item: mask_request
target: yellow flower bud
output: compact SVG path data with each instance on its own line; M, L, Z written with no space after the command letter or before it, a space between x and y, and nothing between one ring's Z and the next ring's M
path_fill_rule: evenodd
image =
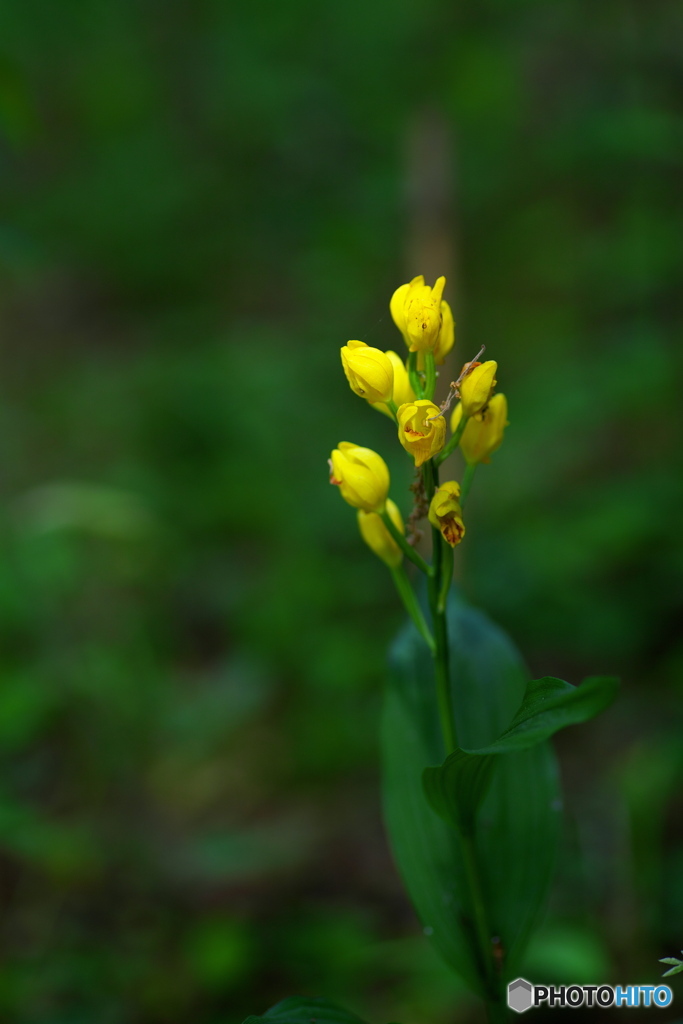
M467 462L471 464L490 462L490 455L499 448L503 440L504 429L508 425L507 420L508 409L506 397L502 394L496 394L490 400L487 407L469 419L460 441L460 447ZM455 431L462 417L462 405L458 404L453 413L451 421L451 429Z
M394 371L392 363L385 353L354 339L341 348L341 358L344 371L351 388L356 394L372 403L391 400L394 384Z
M498 364L494 361L490 360L474 366L461 382L459 387L464 416L471 416L483 409L487 404L491 396L496 383L495 376Z
M401 332L407 345L410 346L410 342L407 331L405 308L405 301L408 293L412 287L417 285L424 286L424 279L423 275L419 275L410 282L402 285L397 288L393 294L390 301L390 313L396 325Z
M443 276L438 278L433 288L423 284L416 283L411 285L405 297L404 310L406 321L406 332L410 342L409 347L411 351L433 351L436 346L441 326L441 299L446 280Z
M439 529L443 537L450 546L454 547L464 538L465 528L462 518L462 511L459 500L460 492L460 486L455 480L444 483L436 490L431 502L428 514L429 521L435 528Z
M384 509L390 484L388 467L382 458L372 450L347 442L341 442L332 453L329 461L330 469L330 483L339 486L342 497L352 506L368 512L380 512Z
M378 513L358 510L358 522L361 534L365 542L377 556L392 568L396 568L401 564L403 557L403 552L391 535ZM397 506L391 499L387 499L386 506L387 513L398 530L404 535L405 530L401 514Z
M393 396L393 400L396 405L400 405L415 400L415 394L411 385L405 365L398 355L392 351L387 351L385 354L392 364L394 373ZM386 404L382 403L373 403L373 408L385 414L393 419L393 415Z
M453 347L455 340L455 325L451 309L447 302L442 301L441 305L442 323L434 352L435 361L437 365L442 365L445 361L447 355ZM418 370L424 370L424 353L419 351L418 355L417 366Z
M424 284L424 277L420 275L407 284L400 286L394 293L390 301L390 311L395 323L401 331L410 351L429 352L434 351L437 345L442 322L442 295L446 282L445 276L439 277L433 287Z
M411 384L406 366L397 353L388 350L386 354L392 363L394 370L394 382L393 399L397 406L404 404L415 400L415 394Z
M440 410L433 402L426 400L417 400L400 405L398 412L398 437L401 444L415 459L415 466L419 468L422 464L442 449L445 441L446 427L445 420Z
M434 353L436 365L442 365L446 357L453 347L455 340L455 325L451 308L447 302L443 299L441 306L442 323Z

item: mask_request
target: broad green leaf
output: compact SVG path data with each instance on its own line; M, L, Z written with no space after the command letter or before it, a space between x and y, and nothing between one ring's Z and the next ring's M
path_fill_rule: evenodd
M548 738L559 729L584 722L601 712L614 700L618 687L618 679L611 677L589 677L578 687L551 677L545 677L528 683L523 702L508 729L491 745L467 752L476 755L508 753L526 749Z
M475 755L458 749L447 758L443 765L425 768L423 774L423 783L426 796L433 809L444 819L451 822L463 833L472 832L477 811L485 796L491 781L496 755Z
M324 999L294 997L285 999L267 1011L261 1016L250 1016L242 1024L366 1024L357 1015L335 1004Z
M411 624L399 636L391 652L391 668L383 726L384 795L385 815L395 859L423 925L446 961L477 991L482 992L479 967L472 945L469 901L456 831L436 814L425 798L421 777L425 767L443 762L445 754L436 710L432 661L427 647ZM499 938L503 980L513 975L546 895L555 854L560 804L555 757L548 743L543 744L493 760L490 786L476 813L476 844L492 933ZM468 749L490 746L509 728L524 697L529 676L518 652L506 635L483 614L453 596L448 611L451 680L459 741Z
M542 742L559 729L585 721L601 711L613 700L619 681L610 677L590 677L578 688L558 679L546 677L528 683L523 702L509 727L494 743L479 749L469 750L459 749L452 753L441 766L426 768L423 774L425 793L431 805L440 816L453 824L462 832L472 831L476 813L486 794L492 776L495 755L505 755L529 748Z

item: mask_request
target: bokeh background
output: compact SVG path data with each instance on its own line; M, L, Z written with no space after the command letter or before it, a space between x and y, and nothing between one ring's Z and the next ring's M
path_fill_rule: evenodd
M529 955L528 975L538 980L653 982L683 944L681 423L682 7L667 0L484 0L456 5L440 0L273 0L10 1L0 7L0 1018L22 1024L234 1024L289 994L327 995L378 1024L477 1021L479 1011L429 949L394 871L381 824L377 739L386 646L402 620L389 577L357 538L353 513L327 484L326 457L340 439L368 444L387 456L399 497L411 478L389 423L350 393L341 373L338 348L350 338L401 350L387 307L392 290L415 273L447 274L459 341L446 379L485 342L511 406L507 442L475 482L457 572L466 594L513 635L536 675L621 674L623 696L598 722L566 732L557 743L567 795L566 835L548 917Z

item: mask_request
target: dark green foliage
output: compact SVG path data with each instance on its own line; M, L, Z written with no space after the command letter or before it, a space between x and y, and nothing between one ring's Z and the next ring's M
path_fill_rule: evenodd
M578 688L561 680L550 677L528 682L522 703L507 730L492 743L477 750L468 749L467 753L492 754L513 753L536 745L563 728L584 722L598 714L611 703L617 693L618 681L612 677L590 677Z
M472 834L474 830L476 814L488 791L496 762L493 755L478 755L461 750L457 750L448 756L443 765L436 767L426 767L423 772L423 785L426 797L433 809L445 820L452 824L463 834Z
M423 768L444 756L433 694L433 670L429 652L413 626L406 627L393 649L390 683L387 694L383 733L385 777L384 796L386 816L395 857L424 927L445 959L475 990L482 991L481 972L472 948L473 938L468 897L469 886L456 833L428 804L422 784ZM548 744L541 743L528 750L493 759L465 755L473 767L465 774L474 791L457 821L475 834L492 934L499 936L505 976L516 971L530 931L545 899L556 851L559 797L554 756ZM489 747L509 724L525 693L525 668L510 641L484 614L453 598L449 610L451 678L460 742L468 746ZM445 763L458 766L462 759L456 754ZM486 784L489 792L477 812Z
M441 766L424 768L423 781L426 795L433 809L463 832L472 832L476 813L485 797L496 765L496 756L516 753L539 744L560 729L586 721L607 707L616 693L617 680L607 677L594 677L585 681L579 689L561 680L548 677L528 683L521 706L507 729L493 742L478 749L459 749L449 755ZM514 770L514 761L510 763L506 759L497 766L502 771Z
M670 969L663 973L662 977L669 977L683 972L683 961L673 957L660 958L660 963L671 965Z

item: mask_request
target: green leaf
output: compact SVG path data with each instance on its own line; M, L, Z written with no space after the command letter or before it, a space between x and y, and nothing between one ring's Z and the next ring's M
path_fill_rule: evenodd
M262 1016L250 1016L242 1024L367 1024L355 1014L325 999L293 997L282 1001L271 1008Z
M545 677L528 683L522 704L508 729L491 745L467 752L476 755L508 753L527 749L543 741L562 728L584 722L601 712L614 700L618 687L618 680L613 677L589 677L578 687L551 677Z
M445 960L476 991L483 993L480 967L474 948L468 890L456 831L437 815L425 799L422 782L424 766L441 764L445 756L435 701L432 658L416 630L409 624L393 646L383 725L384 801L386 822L396 862L424 927ZM513 976L546 896L555 855L560 804L555 756L548 742L499 758L493 758L489 790L483 798L486 778L473 772L473 785L481 802L476 812L476 852L481 871L489 920L494 934L499 937L503 981ZM510 728L526 692L528 673L513 643L484 614L452 596L448 611L451 679L459 739L467 749L486 749Z
M431 806L443 819L452 823L463 833L473 832L476 813L488 790L492 777L495 761L494 755L476 756L462 750L457 750L447 758L442 766L424 768L423 783L426 796Z
M436 812L464 833L473 831L476 813L485 796L492 777L495 756L513 753L535 746L563 727L583 722L602 711L614 698L619 682L611 677L590 677L578 688L558 679L546 678L528 682L522 704L511 724L495 742L483 748L470 750L458 749L449 756L442 765L424 769L423 784L427 798Z
M667 977L679 974L679 973L683 972L683 962L677 958L670 957L660 958L659 962L665 964L674 965L671 969L663 973L662 977Z

